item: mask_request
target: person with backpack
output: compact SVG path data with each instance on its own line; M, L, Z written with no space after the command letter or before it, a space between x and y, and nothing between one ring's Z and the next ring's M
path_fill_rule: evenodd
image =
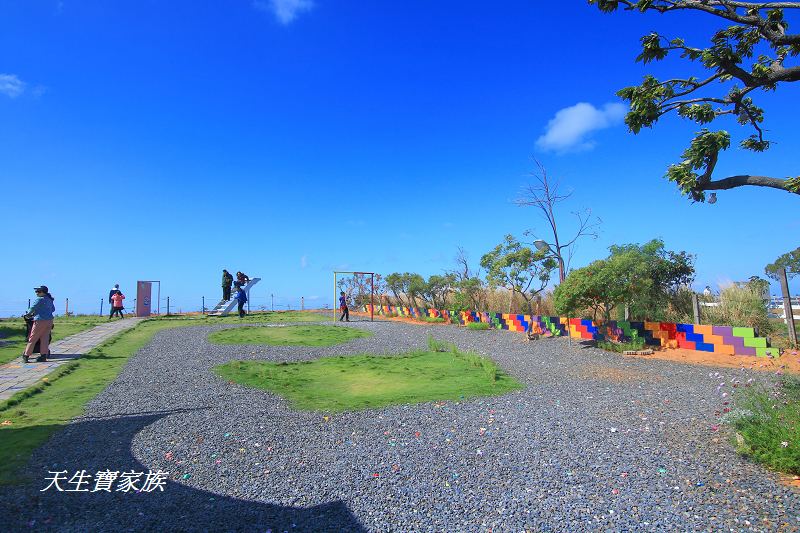
M125 298L121 291L118 291L111 297L112 301L112 309L110 317L109 315L109 320L116 314L122 319L124 319L123 310L124 309L123 302Z
M27 344L22 357L25 363L27 363L34 350L37 341L40 345L38 362L45 362L50 354L49 346L51 330L53 329L53 321L55 309L54 300L47 286L43 285L35 288L36 298L25 315L33 319L33 326L29 335Z
M238 309L239 317L242 318L245 316L244 305L247 301L247 296L245 290L237 283L237 292L235 297L238 302Z
M231 286L233 282L233 276L225 269L223 269L222 282L223 297L223 301L229 301L231 298Z

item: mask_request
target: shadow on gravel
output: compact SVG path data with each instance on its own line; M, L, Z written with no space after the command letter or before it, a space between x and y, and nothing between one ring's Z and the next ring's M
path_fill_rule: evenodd
M339 501L307 508L288 507L243 500L189 487L169 479L163 492L66 492L76 486L64 481L59 483L64 492L59 492L54 488L41 492L49 483L50 471L67 471L68 480L75 472L83 470L93 475L104 470L147 473L150 468L138 462L131 453L131 443L136 433L177 410L146 415L88 420L69 425L44 446L49 450L57 450L58 456L47 458L36 455L27 473L35 480L24 486L0 487L0 530L89 531L267 531L337 531L360 532L365 530L343 502ZM94 487L94 480L84 487L91 491Z

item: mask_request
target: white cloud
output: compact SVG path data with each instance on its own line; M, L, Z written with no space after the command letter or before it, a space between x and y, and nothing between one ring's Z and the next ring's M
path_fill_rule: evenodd
M300 266L303 270L304 269L308 266L308 262L307 255L303 255L300 260Z
M625 105L618 103L608 103L599 109L588 103L582 102L559 110L547 124L545 133L537 139L536 145L540 150L561 152L587 150L594 147L594 142L587 138L591 132L613 126L622 122L627 110Z
M10 74L0 74L0 93L7 95L11 98L15 98L21 95L25 91L26 83L19 79L16 75Z
M273 13L281 24L287 25L294 21L300 13L311 10L314 5L313 0L253 0L253 6L260 10Z

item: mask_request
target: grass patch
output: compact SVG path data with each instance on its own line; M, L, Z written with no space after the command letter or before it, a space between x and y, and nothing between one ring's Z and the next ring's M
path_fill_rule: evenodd
M639 339L628 342L622 342L618 343L605 340L600 340L596 342L596 347L608 351L619 353L626 351L634 351L643 350L645 347L644 339Z
M432 341L428 350L421 350L395 356L378 356L367 354L339 357L328 357L309 362L291 363L277 363L254 361L235 361L218 366L215 370L222 378L247 386L271 391L287 398L296 409L337 412L440 400L456 400L482 396L500 395L524 387L520 383L497 367L493 361L475 354L460 352L455 347Z
M445 319L441 317L423 317L423 321L430 323L444 323Z
M19 476L18 471L28 460L32 451L45 442L52 434L65 426L71 419L84 413L85 405L114 380L132 355L148 343L157 331L178 326L174 321L149 320L107 341L76 361L64 365L37 385L17 394L0 404L0 421L10 420L11 425L0 427L0 484L11 484L26 481ZM184 325L193 325L189 321Z
M735 407L731 416L733 426L741 437L737 438L737 451L747 456L771 469L788 474L800 475L800 378L783 376L777 386L768 388L762 385L737 389L734 398Z
M26 346L26 327L23 318L0 319L0 365L9 362L20 356ZM53 342L60 340L66 337L92 328L97 325L108 321L107 317L103 316L80 315L82 316L56 317L54 321Z
M209 334L209 341L216 344L264 344L276 346L329 346L350 341L354 339L372 336L370 332L355 328L320 325L311 325L307 326L261 327L247 327L226 329Z
M174 321L192 321L197 325L228 323L244 324L306 322L323 322L332 320L331 315L327 313L320 312L298 311L265 312L255 311L248 314L243 318L240 319L234 310L233 314L221 317L212 317L205 315L172 315L155 318L155 320Z
M488 323L480 322L470 322L468 323L467 324L467 328L473 330L487 330L491 328L491 327Z

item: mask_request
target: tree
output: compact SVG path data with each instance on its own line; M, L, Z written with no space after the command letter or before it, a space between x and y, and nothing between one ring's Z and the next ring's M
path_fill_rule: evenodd
M611 309L626 304L630 309L632 318L645 320L663 318L671 299L692 281L694 274L693 257L685 252L674 252L665 250L663 241L655 239L641 245L635 244L610 246L610 257L592 263L586 267L571 272L563 283L558 286L554 293L554 302L557 312L572 315L580 314L584 310L591 309L594 319L600 312L606 321L610 318Z
M435 309L445 309L447 297L452 290L456 278L451 274L444 275L431 275L423 287L422 295L431 306Z
M551 272L558 266L555 260L542 251L534 251L530 248L522 246L512 235L507 235L503 242L482 257L480 264L487 272L487 280L491 288L502 287L510 290L509 309L510 313L514 294L520 294L526 302L529 313L533 313L533 298L545 288L550 279Z
M572 271L563 282L556 287L554 293L554 306L557 313L572 316L580 315L584 310L591 309L594 320L600 312L605 320L610 320L611 309L619 305L629 303L637 293L647 290L652 282L648 279L645 265L635 259L631 253L613 255L607 259L594 261L585 267Z
M455 291L453 305L456 310L463 310L470 309L478 311L486 310L487 304L487 300L484 281L481 277L480 270L474 271L471 269L467 252L462 247L458 247L455 259L457 266L455 270L449 271L446 273L452 275L455 280L453 287Z
M653 320L665 318L669 304L677 296L680 289L688 286L694 281L694 256L684 251L679 252L669 251L665 249L663 241L659 239L654 239L644 244L613 245L609 248L612 258L617 255L628 254L634 262L640 263L651 283L639 286L639 290L632 295L629 304L631 318L643 320Z
M778 257L773 263L769 264L765 267L765 274L769 277L777 281L780 279L779 274L782 269L786 269L787 277L790 279L799 274L800 274L800 246L794 250L786 253Z
M680 11L701 12L734 24L715 31L707 47L691 47L681 38L669 38L655 32L641 37L642 51L635 60L644 63L662 60L673 52L707 70L703 77L680 76L662 80L648 74L640 85L623 88L617 94L631 104L625 120L631 133L638 134L643 127L653 127L662 116L673 112L700 125L707 125L724 116L730 115L741 125L750 127L753 133L739 143L743 149L761 153L771 147L763 129L764 111L753 102L754 90L773 91L781 84L800 80L800 65L791 64L800 52L800 34L787 33L789 25L784 16L784 10L800 9L800 2L750 2L735 0L587 0L604 12L612 12L620 8L631 11L666 13ZM744 174L717 179L712 178L720 152L730 147L731 135L725 130L712 131L704 127L698 132L682 155L682 161L669 166L665 177L677 184L682 193L699 202L706 201L706 191L724 190L744 186L768 187L800 195L800 176L783 178ZM751 66L744 63L755 58ZM708 201L716 201L714 194Z
M405 272L407 273L392 273L386 277L386 284L400 305L408 307L418 307L417 301L417 297L421 297L425 289L425 280L419 274Z
M578 218L578 227L574 234L564 240L560 239L556 215L556 206L570 197L573 192L563 193L559 191L559 181L549 177L546 169L540 161L534 160L538 170L532 173L536 182L528 185L524 188L521 197L516 200L517 205L537 208L548 224L553 242L539 241L542 250L551 252L557 262L559 270L559 282L563 282L574 252L574 245L579 238L590 236L597 239L597 228L600 222L599 218L593 219L590 208L580 212L572 213ZM526 234L536 236L532 231L528 230ZM565 250L567 257L565 261Z
M374 290L375 300L375 304L378 305L386 291L386 282L380 274L374 274L374 280L372 275L354 273L352 276L345 276L338 279L337 284L339 290L345 292L348 298L352 299L355 306L362 306L370 303L371 290Z

